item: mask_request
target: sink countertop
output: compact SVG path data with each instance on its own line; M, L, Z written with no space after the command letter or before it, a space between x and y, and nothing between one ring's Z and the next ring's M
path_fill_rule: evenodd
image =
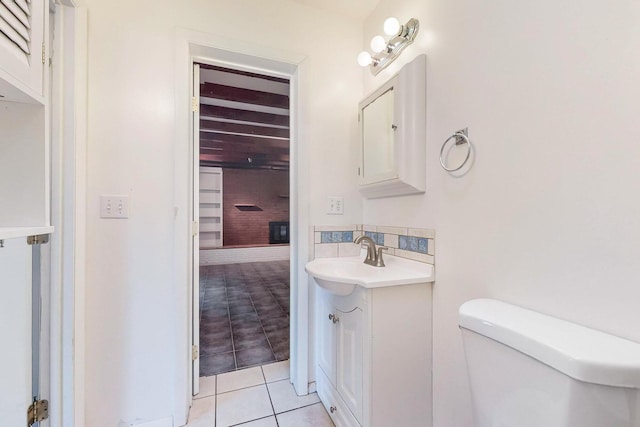
M364 257L362 254L358 256L345 257L319 258L306 263L305 270L315 278L347 285L357 285L367 288L373 288L430 282L435 281L433 265L415 261L391 255L384 255L385 267L375 267L363 263Z

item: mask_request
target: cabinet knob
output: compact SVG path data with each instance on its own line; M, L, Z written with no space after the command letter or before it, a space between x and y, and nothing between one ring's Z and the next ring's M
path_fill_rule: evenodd
M339 318L333 314L329 314L328 318L335 324L336 323L339 321Z
M338 409L334 406L331 406L330 408L330 412L333 413Z

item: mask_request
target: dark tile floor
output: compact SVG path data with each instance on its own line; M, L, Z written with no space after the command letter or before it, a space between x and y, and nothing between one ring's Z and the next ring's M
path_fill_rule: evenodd
M289 303L290 299L289 272L289 261L280 261L204 266L200 268L200 376L209 376L271 362L280 361L289 359Z

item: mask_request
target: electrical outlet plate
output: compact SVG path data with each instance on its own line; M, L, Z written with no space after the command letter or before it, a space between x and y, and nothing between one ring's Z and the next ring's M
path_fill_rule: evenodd
M339 196L329 196L328 201L329 202L328 207L328 214L333 215L344 215L344 198Z
M101 195L100 200L100 218L129 218L129 207L130 203L129 196L125 195Z

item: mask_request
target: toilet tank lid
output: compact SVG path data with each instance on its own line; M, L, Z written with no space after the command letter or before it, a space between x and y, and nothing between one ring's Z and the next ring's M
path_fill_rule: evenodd
M640 344L632 341L533 311L492 299L476 299L464 303L459 310L459 327L470 330L506 345L554 368L575 379L591 383L621 387L640 388Z

